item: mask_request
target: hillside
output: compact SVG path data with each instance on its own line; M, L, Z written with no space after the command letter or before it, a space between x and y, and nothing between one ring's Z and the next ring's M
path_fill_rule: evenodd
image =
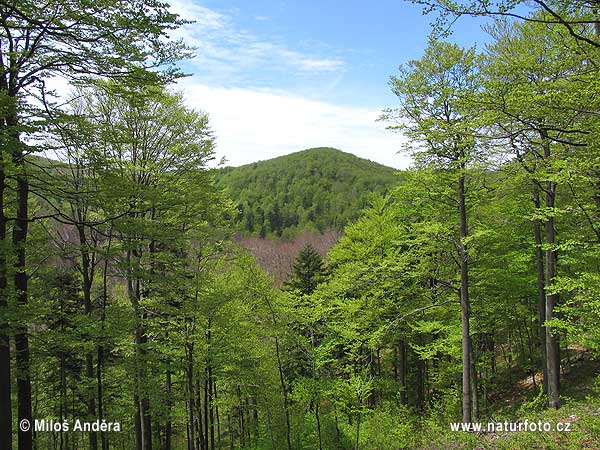
M288 238L294 237L299 231L314 230L321 232L330 229L340 230L347 224L358 217L374 192L383 193L399 182L398 170L331 148L313 148L288 155L237 167L227 167L216 171L217 184L225 189L238 206L239 214L236 220L239 232L247 236L274 236Z

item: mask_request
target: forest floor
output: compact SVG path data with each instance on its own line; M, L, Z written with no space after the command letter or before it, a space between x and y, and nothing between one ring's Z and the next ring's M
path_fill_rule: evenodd
M539 392L540 373L535 375L535 386L531 375L520 373L511 373L512 382L508 388L504 388L496 393L495 398L484 418L480 421L485 429L489 422L497 423L506 421L518 424L533 423L548 423L552 431L481 432L475 433L451 431L437 435L434 439L421 447L425 449L504 449L508 450L525 449L547 449L600 450L600 359L594 359L590 352L582 348L570 348L568 364L564 364L565 370L562 375L562 384L564 388L561 393L562 407L558 410L545 408L545 399ZM564 427L569 427L570 431L557 432L556 427L559 423Z

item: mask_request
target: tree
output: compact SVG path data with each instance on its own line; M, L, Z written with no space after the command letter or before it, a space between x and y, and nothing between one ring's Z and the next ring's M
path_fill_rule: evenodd
M213 152L213 142L205 114L185 108L181 96L171 94L160 88L135 89L109 84L88 93L85 114L97 120L96 126L105 145L98 149L107 165L101 169L103 178L112 184L116 204L122 205L120 217L114 221L116 233L122 243L124 252L120 263L127 286L127 293L136 319L135 332L136 367L137 441L139 448L150 450L152 446L152 425L150 388L146 380L149 373L153 341L149 338L148 330L152 299L160 295L163 289L157 281L158 274L167 280L178 272L166 268L184 264L193 238L203 240L203 221L214 220L211 212L221 208L219 201L207 191L197 192L204 188L205 166ZM154 315L160 316L160 311L153 311Z
M441 13L434 27L435 34L447 34L455 20L462 16L486 16L515 19L533 23L540 23L560 26L564 28L567 33L576 40L596 48L600 48L600 23L598 19L599 6L596 0L534 0L530 2L523 0L497 0L493 1L485 0L410 0L424 6L424 11L428 13L434 11ZM529 8L525 13L520 7L525 4Z
M565 161L578 159L578 167L587 156L579 150L586 147L587 126L582 110L595 104L594 95L588 87L596 82L588 79L590 68L586 58L574 52L564 51L579 46L564 28L544 22L546 15L538 13L539 22L519 23L498 22L488 30L496 37L496 42L488 48L487 62L485 66L486 80L482 102L485 106L486 121L490 124L486 131L501 145L500 152L514 154L532 184L532 199L536 209L534 222L540 311L540 324L545 330L541 342L544 346L545 378L551 405L557 408L561 405L559 392L560 364L558 336L551 326L559 300L557 284L560 240L556 232L560 213L565 207L560 204L559 191L563 185L572 185L573 170L565 171ZM595 163L591 163L586 171L591 174Z
M306 244L304 248L301 250L293 264L292 271L292 277L286 282L286 286L292 290L297 290L302 294L307 295L311 294L319 283L323 281L326 271L323 259L321 256L311 244Z
M400 74L391 78L390 85L400 101L400 108L386 111L383 116L383 120L393 120L401 123L390 128L404 131L421 146L413 154L418 163L427 167L436 168L442 173L449 175L454 180L456 188L454 195L447 200L456 205L458 214L456 246L460 271L460 295L462 315L463 387L463 421L467 422L471 420L477 392L475 381L471 375L473 361L470 330L469 273L469 258L467 243L470 234L467 218L467 193L466 188L468 169L473 167L482 154L475 137L477 126L475 109L470 107L469 103L481 88L478 67L480 60L473 49L466 50L448 43L431 41L422 60L409 62L406 66L400 68ZM474 393L474 402L470 397Z

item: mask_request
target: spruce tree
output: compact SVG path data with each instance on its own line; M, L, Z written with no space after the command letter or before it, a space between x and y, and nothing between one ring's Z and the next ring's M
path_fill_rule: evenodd
M314 247L310 244L306 244L304 248L301 250L292 266L292 277L286 283L286 287L290 290L297 290L304 294L308 295L312 293L320 282L323 281L326 271L323 259Z

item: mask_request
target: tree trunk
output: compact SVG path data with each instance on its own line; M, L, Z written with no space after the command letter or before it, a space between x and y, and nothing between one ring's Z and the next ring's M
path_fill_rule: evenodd
M138 400L141 431L142 450L152 450L152 432L149 399L148 399L145 387L143 387ZM139 371L138 388L141 383L146 383L146 370L145 366L146 352L144 347L147 342L147 338L144 332L141 323L136 328L136 339L137 355L139 366L140 364Z
M227 421L228 425L229 440L229 444L230 450L233 450L234 448L234 443L233 432L231 416L229 413ZM273 447L274 449L274 445L273 443Z
M462 372L463 422L470 422L472 415L471 390L471 357L470 318L470 308L468 288L468 255L465 240L468 236L468 230L466 209L465 188L465 178L464 173L461 173L458 183L458 195L460 226L459 255L460 261L460 292L461 314L462 336ZM464 171L464 165L462 165L460 170Z
M172 440L172 417L171 419L172 411L172 379L171 370L167 368L166 375L166 386L165 386L167 398L167 416L165 428L165 441L164 450L171 450Z
M101 344L97 349L97 369L96 373L97 379L97 385L98 407L98 420L102 421L104 418L103 392L102 373L102 368L104 356L104 348ZM101 436L102 450L108 450L108 442L107 437L105 431L100 433Z
M541 363L543 376L543 392L548 394L548 370L546 342L545 311L546 304L545 285L544 258L542 248L542 225L540 219L535 219L534 224L535 252L536 262L537 289L538 301L538 310L539 324L538 333L542 359ZM538 187L534 186L533 201L537 211L541 207Z
M209 434L209 408L210 398L208 392L208 379L207 372L205 369L205 374L206 378L204 381L204 433L205 441L204 448L208 450L213 450L209 446L210 439Z
M213 380L212 367L209 365L207 372L208 376L208 395L209 411L210 433L210 450L215 450L215 427L214 412L213 389Z
M417 410L420 416L424 413L425 407L425 365L423 360L417 356L417 369L416 392L416 396Z
M240 445L243 449L245 446L245 425L244 421L245 421L242 402L241 390L239 384L237 387L238 411L239 431Z
M207 450L207 440L208 438L205 432L206 428L207 418L203 412L202 391L200 384L200 377L198 372L196 372L196 378L195 382L196 392L196 410L195 415L196 419L196 448L199 450Z
M212 391L212 396L214 400L215 404L215 410L217 430L217 448L221 449L221 429L219 409L218 406L217 387L215 378L213 376Z
M87 248L87 240L84 225L78 222L77 227L79 238L79 243L81 254L81 264L82 286L84 301L84 311L91 323L92 308L91 293L94 270L92 259ZM96 401L93 389L89 389L87 393L87 398L88 420L92 421L96 419ZM86 353L86 377L89 383L94 379L93 356L91 352ZM98 446L97 433L94 431L89 432L90 450L97 450ZM79 219L82 219L82 212L78 210Z
M134 401L136 410L135 423L135 435L136 437L135 441L136 445L136 450L143 450L142 420L141 419L140 400L139 396L136 392L134 395Z
M106 255L104 260L103 275L103 288L102 301L101 320L102 340L104 338L106 315L106 308L108 301L108 266L112 241L112 225L108 233L108 242L106 250ZM98 346L97 367L98 401L98 414L100 420L104 419L103 394L102 369L104 362L104 344L103 342ZM108 438L105 432L101 432L102 450L109 450L109 443Z
M556 273L556 257L554 249L555 241L554 211L555 205L556 183L552 181L547 181L545 185L546 197L545 207L550 213L545 222L545 231L546 243L548 247L546 251L546 275L545 277L546 289L551 290L553 286ZM558 336L553 335L551 327L545 327L546 341L549 404L552 408L560 409L560 355L559 351ZM558 294L546 292L546 299L545 320L550 321L554 316L554 309L558 299ZM541 136L543 140L544 155L546 162L550 160L550 144L545 133L542 131Z
M186 351L187 361L186 372L188 396L188 450L196 450L195 427L195 419L194 415L195 411L194 398L193 363L193 344L189 343L186 343Z
M246 428L248 445L251 445L252 442L251 437L251 430L252 428L250 416L250 408L249 401L247 396L246 395L244 399L244 403L245 407L244 410L246 417L245 421L247 425Z
M545 326L546 345L549 401L550 406L557 409L560 407L560 394L559 390L560 370L560 356L559 351L558 336L554 335L551 327ZM555 274L555 257L553 248L546 249L546 284L547 288L552 288L553 281ZM558 294L546 293L546 299L545 320L550 321L554 316L554 309L558 299ZM547 243L553 246L555 238L554 220L550 217L545 225ZM551 197L555 196L552 192Z
M286 421L286 431L287 449L290 450L292 449L291 442L291 430L289 410L289 405L286 386L285 384L282 364L280 354L280 350L278 338L276 336L275 340L276 348L276 356L278 367L279 377L280 381L280 385L282 392L284 405L284 409Z
M322 442L321 429L321 425L319 411L319 403L318 400L315 404L315 417L317 425L318 442L318 446L319 450L322 450Z
M17 208L16 221L13 233L13 242L16 254L16 259L14 280L17 302L21 306L28 304L28 279L26 271L26 250L28 226L28 207L29 185L26 175L23 173L25 162L20 152L15 158L15 165L20 169L17 178ZM32 404L30 374L30 355L27 325L16 328L15 337L17 380L18 413L19 423L24 420L28 420L32 427ZM22 431L19 427L18 438L18 450L32 450L33 442L32 438L33 434L32 430Z
M354 450L359 450L359 446L360 428L361 416L360 411L357 415L355 427L355 445ZM361 406L359 402L359 407Z
M288 399L287 392L281 359L280 348L279 342L277 337L275 337L276 357L279 375L281 389L283 398L284 408L286 420L286 431L287 449L292 450L291 441L291 430L289 408L289 403ZM277 328L277 322L275 313L267 296L265 299L270 310L272 317L272 321L275 328Z
M8 319L8 300L6 291L7 285L6 252L2 251L0 254L0 448L12 449L12 415L11 380L10 333ZM0 184L0 245L5 245L6 241L6 229L7 221L4 210L5 173L4 156L0 150Z
M66 355L62 348L59 355L60 363L60 395L59 420L62 422L67 419L68 410L67 397L66 363ZM60 432L60 450L68 449L68 441L64 443L67 433ZM61 315L63 318L65 313L64 308L64 298L61 296L59 305ZM60 328L61 334L65 329L65 321L61 317Z
M402 389L401 394L401 399L402 403L406 405L408 401L406 381L406 370L407 366L406 361L406 346L404 341L400 341L398 346L399 362L399 381Z
M135 397L136 401L137 414L136 423L136 450L152 450L151 418L149 408L149 401L145 392L147 388L141 386L146 380L146 352L145 345L147 342L147 337L145 333L143 324L145 316L140 307L140 296L141 296L139 280L134 279L133 272L133 257L139 258L139 252L129 250L127 253L127 294L129 299L132 304L137 322L135 326L135 339L134 343L135 353L135 372L137 393Z

